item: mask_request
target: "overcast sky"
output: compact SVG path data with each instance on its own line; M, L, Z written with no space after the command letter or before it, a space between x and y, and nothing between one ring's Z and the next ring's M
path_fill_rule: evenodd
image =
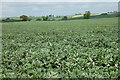
M19 16L23 14L30 16L39 16L52 14L57 15L73 15L77 13L81 13L83 14L86 10L90 10L93 13L97 13L106 12L118 10L118 5L117 3L119 0L2 0L2 3L0 3L0 18L1 16L4 17L14 17ZM73 3L64 3L66 2L75 2ZM92 3L92 4L89 2L97 2L97 5L96 3ZM57 3L52 3L54 2L59 2ZM82 2L86 2L87 3L82 3ZM99 2L103 2L104 3L101 3ZM104 2L108 2L109 3L106 3ZM116 2L116 3L114 3L112 2ZM2 4L2 8L1 6ZM46 3L43 3L44 2ZM60 3L61 2L63 3Z
M90 13L102 13L106 12L117 11L118 9L118 3L116 2L50 2L52 3L48 2L28 2L30 3L26 2L3 2L2 5L2 17L14 17L18 16L17 17L24 14L24 15L33 16L45 16L51 14L58 16L69 15L75 15L77 12L77 14L80 13L84 14L86 10L87 12L88 10L92 12Z

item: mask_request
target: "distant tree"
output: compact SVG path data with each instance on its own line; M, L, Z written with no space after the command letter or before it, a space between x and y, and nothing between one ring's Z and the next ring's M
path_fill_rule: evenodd
M113 11L113 13L118 13L118 11Z
M16 20L8 18L7 18L3 21L8 22L12 22L16 21Z
M63 20L67 20L67 16L65 16L61 19Z
M91 15L90 11L86 11L84 15L84 19L90 19L90 13Z
M46 22L48 20L48 16L46 16Z
M13 20L9 18L8 18L5 19L1 21L5 22L9 22Z
M87 19L87 14L85 12L84 17L84 19Z
M48 16L44 17L46 16L42 16L43 21L47 21L48 20Z
M47 17L53 17L55 16L51 14Z
M60 18L62 16L56 16L56 18Z
M10 21L10 18L6 18L6 21Z
M90 16L91 14L89 10L87 13L87 18L90 19Z
M45 20L45 16L42 16L43 22Z
M29 17L28 19L28 16L24 15L22 15L19 17L23 20L21 21L28 21Z
M117 12L117 13L116 17L120 17L120 12Z

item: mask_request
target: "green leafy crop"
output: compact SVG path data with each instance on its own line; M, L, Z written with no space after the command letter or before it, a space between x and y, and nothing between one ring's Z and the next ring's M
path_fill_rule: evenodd
M118 41L119 43L118 36L118 29L117 18L103 18L99 19L80 20L60 21L44 21L18 22L13 23L11 22L2 24L2 77L5 78L116 78L119 76L118 73Z

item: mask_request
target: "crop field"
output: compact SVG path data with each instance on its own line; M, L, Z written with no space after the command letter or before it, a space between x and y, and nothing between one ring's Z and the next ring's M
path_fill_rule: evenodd
M74 15L76 16L72 16L72 18L81 17L85 16L83 15ZM97 14L91 14L91 16L93 16L102 15L99 13Z
M55 21L34 21L18 22L14 22L2 23L2 77L7 78L116 78L119 76L118 73L118 23L118 19L116 18L102 18L98 19L85 19L77 20Z

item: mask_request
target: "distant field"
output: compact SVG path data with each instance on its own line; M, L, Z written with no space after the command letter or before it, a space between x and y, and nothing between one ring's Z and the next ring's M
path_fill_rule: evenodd
M89 20L84 19L78 20L56 21L41 21L15 22L3 23L2 26L2 47L3 55L2 53L3 59L2 65L3 69L2 74L3 77L16 78L67 78L69 77L72 78L117 78L118 76L118 27L118 23L117 18L101 18L99 19L87 19Z
M97 18L107 18L116 17L118 15L113 13L112 14L102 15L101 14L103 13L98 13L96 14L91 14L91 17L92 19ZM84 17L83 13L82 15L71 15L67 16L67 19L70 20L81 19L85 18ZM62 18L65 16L60 16L60 18L54 17L50 17L47 19L53 19L57 21L62 20ZM35 21L37 19L42 19L42 17L28 17L32 19L32 21ZM22 20L18 17L9 17L11 19L18 20ZM4 17L2 18L3 20L7 18L7 17Z
M85 16L83 15L74 15L76 16L72 16L72 18L81 17ZM99 13L97 14L91 14L91 16L93 16L102 15Z

